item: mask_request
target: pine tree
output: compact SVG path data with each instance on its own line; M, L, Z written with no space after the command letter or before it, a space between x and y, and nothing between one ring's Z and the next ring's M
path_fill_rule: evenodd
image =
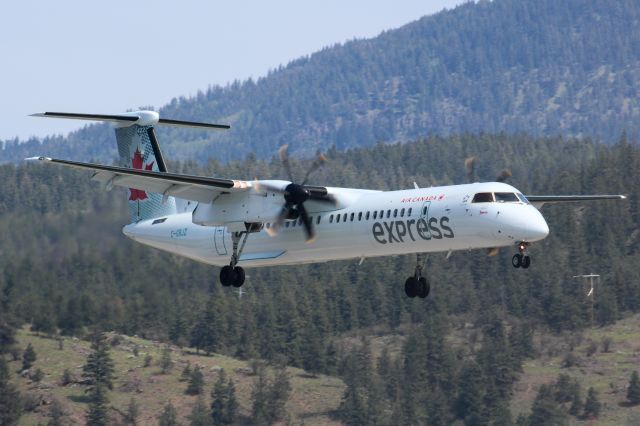
M190 361L187 361L187 363L184 369L182 370L180 379L181 381L185 381L189 380L190 377L192 372L190 364Z
M596 418L599 416L601 409L601 404L599 401L597 393L593 387L590 387L588 391L587 398L585 402L584 409L584 417L588 419L592 418Z
M568 424L567 416L555 400L551 386L543 384L541 385L532 407L532 411L529 417L529 424L534 425L564 425Z
M212 391L211 416L213 425L216 426L226 424L226 420L225 416L228 405L228 393L226 387L226 376L223 369L219 373L218 379L214 385Z
M106 426L109 422L107 410L107 402L105 385L101 382L96 385L92 386L90 397L90 401L87 414L87 426Z
M127 407L127 410L124 416L124 425L137 426L138 419L139 413L139 407L135 399L131 398L129 403Z
M285 407L291 392L291 387L288 373L285 365L276 366L274 380L271 386L269 398L269 406L270 418L272 421L284 419L286 414Z
M483 406L483 376L482 371L475 361L471 360L465 364L462 370L458 384L459 393L455 405L455 411L457 416L465 421L465 425L478 425L481 421Z
M113 387L114 365L109 352L109 346L106 341L106 336L102 333L98 333L94 338L91 347L93 351L88 357L86 363L83 367L83 372L82 377L88 381L90 391L95 387L104 386L109 389Z
M46 425L47 426L63 426L63 422L62 420L64 416L64 412L62 407L60 403L57 399L53 399L52 402L49 415L50 418Z
M230 378L227 385L227 408L225 413L224 420L225 424L232 424L236 421L238 408L238 403L235 394L235 385L232 379Z
M196 400L188 417L189 423L190 426L208 426L212 425L212 420L207 409L204 399L203 395L198 395Z
M3 356L0 355L0 425L14 426L17 423L22 414L22 408L20 394L15 386L9 382L9 369Z
M32 343L29 343L23 354L23 357L22 370L27 370L31 368L32 364L36 361L37 357L36 353L31 344Z
M627 395L627 399L631 404L635 405L640 404L640 380L638 372L634 371L631 376L628 388Z
M185 393L189 395L199 395L202 393L204 384L204 378L203 374L197 365L192 371L189 381L188 386Z
M158 426L178 426L181 424L177 420L177 413L175 407L169 402L165 406L159 418Z
M252 421L255 425L264 426L271 424L271 418L268 405L269 399L269 383L267 378L265 369L261 368L258 372L258 377L253 387L251 395L252 407Z
M574 386L571 403L569 410L569 414L573 416L578 416L582 412L583 408L583 403L581 397L581 391L579 386Z
M162 374L167 374L173 367L173 362L171 356L171 350L169 346L170 345L165 345L162 351L160 362L160 366Z

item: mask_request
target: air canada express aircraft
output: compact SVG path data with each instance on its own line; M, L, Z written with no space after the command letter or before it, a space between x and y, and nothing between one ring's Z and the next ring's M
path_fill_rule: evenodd
M406 254L417 254L415 269L405 283L406 296L424 298L429 294L430 284L423 272L424 253L477 249L494 251L499 247L513 247L512 265L517 268L528 268L532 262L527 250L531 243L544 239L550 230L539 209L544 203L614 199L624 199L624 195L524 195L517 189L503 182L476 183L425 188L385 191L307 185L308 178L326 159L318 155L302 182L295 183L289 164L286 146L280 148L280 156L290 181L272 180L245 181L169 173L154 132L154 126L163 125L210 129L229 129L227 125L190 122L160 118L158 113L151 111L137 111L114 115L103 115L51 112L40 113L33 116L114 122L119 158L119 167L40 157L26 159L91 171L93 180L100 182L108 190L115 186L129 188L128 200L131 222L123 228L124 234L135 241L211 265L221 266L220 279L223 286L241 287L245 280L245 267L289 265Z

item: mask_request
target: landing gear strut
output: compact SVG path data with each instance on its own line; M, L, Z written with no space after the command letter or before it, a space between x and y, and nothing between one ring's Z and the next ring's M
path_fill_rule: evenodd
M424 259L422 254L417 254L417 260L414 275L408 278L405 283L405 291L406 295L410 298L415 298L416 296L420 298L426 298L430 291L430 284L425 277L422 276L423 265L424 263Z
M518 244L518 249L519 253L515 254L512 258L512 265L516 268L521 268L526 269L530 267L531 261L530 257L527 251L528 243L522 242Z
M232 285L235 287L240 287L244 284L245 278L245 273L243 267L236 266L239 260L247 240L250 231L244 231L240 232L232 232L233 252L230 264L223 267L220 272L220 280L223 286L227 287Z

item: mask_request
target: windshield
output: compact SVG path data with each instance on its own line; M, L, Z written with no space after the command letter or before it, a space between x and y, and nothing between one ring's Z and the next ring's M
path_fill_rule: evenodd
M518 202L519 200L515 193L505 192L496 192L495 195L496 202Z

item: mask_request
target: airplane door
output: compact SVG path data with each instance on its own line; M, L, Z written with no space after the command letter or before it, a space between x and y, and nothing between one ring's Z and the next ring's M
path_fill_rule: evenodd
M217 254L221 256L223 255L227 255L227 251L225 243L225 233L226 227L216 227L214 235L214 244Z

